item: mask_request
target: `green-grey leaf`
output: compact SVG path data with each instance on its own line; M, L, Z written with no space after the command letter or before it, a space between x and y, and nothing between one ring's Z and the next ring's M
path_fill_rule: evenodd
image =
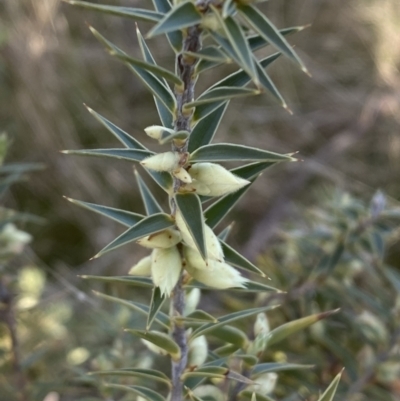
M166 384L169 386L171 385L170 379L163 373L159 371L151 369L131 368L121 368L123 369L113 370L96 371L88 373L91 375L98 376L120 376L137 377L143 379L149 379Z
M218 237L221 241L225 241L227 240L234 225L234 223L232 223L229 225L222 231L220 233L218 236Z
M254 293L263 292L271 292L269 291L278 292L282 292L278 289L262 283L249 280L243 284L244 288L240 287L236 288L232 288L226 289L226 291L247 292L245 293L256 292ZM197 288L207 290L212 290L212 288L205 285L194 280L187 284L185 288Z
M242 399L254 401L276 401L267 395L263 395L256 392L248 391L243 391L239 393L239 398Z
M139 214L123 210L95 204L76 200L71 198L65 198L74 204L92 211L107 217L116 221L128 227L130 227L142 220L146 216Z
M146 325L146 330L150 329L153 322L167 298L165 294L161 294L160 288L158 287L154 287L152 293L152 298L150 304L150 308Z
M138 67L132 64L128 63L129 67L148 88L152 93L155 96L163 103L172 115L176 109L176 100L170 89L166 86L157 78L151 73L140 67ZM90 29L95 37L105 46L108 51L120 56L127 54L106 39L97 31L94 28L90 27Z
M92 109L86 106L87 110L110 132L123 144L128 148L142 150L148 150L147 148L134 138L124 131Z
M151 215L159 213L163 213L163 211L161 207L156 200L150 190L145 183L135 168L135 176L138 183L139 188L143 202L146 212L147 215Z
M87 9L117 16L132 18L138 21L156 22L160 21L163 17L162 13L155 12L150 10L127 7L111 6L107 5L101 5L83 1L71 0L63 0L72 5L81 7Z
M262 374L270 372L278 372L283 371L300 370L311 369L315 367L314 365L308 365L288 363L263 363L255 366L254 367L251 373L251 377L255 377Z
M81 278L86 280L90 280L103 282L110 283L120 283L129 285L134 286L149 288L153 288L154 286L152 279L148 277L130 276L100 276L86 275L82 275Z
M173 180L171 174L167 172L159 172L151 170L145 169L145 170L159 186L167 192L169 192L172 187L173 183Z
M227 143L220 143L216 144L211 144L200 147L190 155L190 162L215 162L238 161L263 161L268 162L291 161L297 160L289 155L281 154L247 146Z
M205 241L203 211L202 213L201 203L198 196L192 193L186 194L181 194L177 193L175 197L176 204L189 231L198 250L204 259L206 260L207 256Z
M153 73L156 77L163 78L172 82L178 85L183 85L182 80L176 75L172 72L164 68L154 64L148 63L144 61L134 58L125 54L120 54L111 52L112 55L114 55L121 60L131 65L142 68L147 71Z
M275 165L277 163L275 162L254 162L256 163L252 163L229 170L234 174L242 178L249 180L256 178L265 170Z
M159 213L146 217L123 233L108 245L99 252L94 258L97 258L104 254L129 243L137 240L141 238L164 230L173 226L174 222L170 215Z
M62 153L75 155L86 156L105 157L114 158L122 160L127 160L133 162L139 162L155 153L148 150L128 149L124 148L120 149L114 149L94 149L76 150L72 150L62 151Z
M184 373L181 380L185 380L191 377L215 378L226 378L226 374L230 371L227 367L215 366L208 366L204 367L201 367L192 371Z
M187 55L197 59L210 61L220 63L227 63L231 62L231 59L222 51L217 47L212 45L203 48L197 52L183 52L184 55Z
M155 391L145 387L133 385L125 385L110 383L102 383L102 386L108 388L125 391L127 392L131 392L150 401L165 401L165 398Z
M20 174L37 171L44 170L46 167L46 165L41 163L8 163L0 166L0 173L2 174L6 174L13 173Z
M190 153L194 151L198 148L207 144L211 143L217 130L223 116L227 108L228 104L224 103L206 117L196 124L191 133L189 139L188 150Z
M263 272L238 252L224 242L220 240L224 255L225 261L229 264L246 270L255 273L259 274L263 277L267 276Z
M224 19L236 12L236 6L233 0L225 0L222 10L222 16Z
M218 102L223 101L228 101L232 99L241 97L259 95L260 91L258 90L245 88L233 87L217 87L213 89L206 92L201 95L195 100L191 102L186 103L184 107L187 109L199 106L205 104Z
M183 41L182 32L178 31L173 31L175 32L171 32L167 33L167 37L170 44L173 49L178 53L181 51ZM171 10L171 4L169 0L153 0L153 4L154 4L156 10L161 13L166 14Z
M266 340L266 345L270 346L281 341L292 334L296 333L298 331L302 330L315 323L338 312L338 310L334 310L316 314L315 314L299 319L291 321L280 326L274 329L268 333Z
M115 297L111 296L95 291L94 292L95 295L103 299L125 306L131 310L135 311L147 316L150 314L150 307L147 305ZM154 321L155 321L167 329L169 329L170 325L170 321L169 316L162 312L158 311L154 315Z
M227 343L233 344L240 348L245 349L249 341L245 333L241 330L232 326L226 325L217 328L213 330L209 334Z
M238 320L252 316L256 314L265 312L272 309L276 308L276 306L266 306L268 307L255 308L236 312L226 315L222 317L218 318L218 323L207 323L201 326L194 331L191 336L192 339L202 335L210 333L214 330L218 328L226 325Z
M273 45L280 51L288 57L300 65L302 70L308 74L308 71L304 64L284 37L271 22L271 21L256 8L250 5L240 5L238 9L242 16L256 32Z
M176 360L180 359L181 351L177 343L167 334L162 332L154 331L146 331L131 329L125 329L125 331L137 336L145 340L150 342L164 350L171 355L172 359Z
M341 378L342 372L340 372L333 380L331 383L322 395L318 400L319 401L333 401L337 388Z
M168 14L166 14L162 20L158 22L158 24L152 28L148 35L149 37L153 37L160 34L167 33L183 29L195 25L200 24L202 20L202 16L193 3L186 1L172 8Z

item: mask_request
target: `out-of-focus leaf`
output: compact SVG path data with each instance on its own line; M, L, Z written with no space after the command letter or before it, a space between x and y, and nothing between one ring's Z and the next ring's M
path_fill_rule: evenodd
M281 154L247 146L227 143L220 143L216 144L211 144L200 147L190 155L190 162L215 162L238 161L263 161L267 162L292 161L297 161L291 155Z
M120 54L111 52L111 54L116 56L120 60L129 64L133 66L139 67L154 74L156 77L161 78L168 80L177 85L183 85L182 80L176 75L172 72L164 68L157 65L140 60L132 57L125 54Z
M247 282L243 284L244 288L240 287L234 288L225 289L229 291L244 292L271 292L269 291L277 292L281 292L279 289L272 287L262 283L249 280ZM186 285L187 288L198 288L207 290L211 290L213 289L203 284L193 280L193 281ZM223 290L218 290L221 291Z
M150 10L127 7L112 6L106 5L101 5L83 1L71 0L62 0L67 3L87 9L117 16L124 17L132 18L138 21L157 22L163 18L163 14Z
M149 312L146 326L146 330L150 329L153 322L157 316L167 297L165 294L161 294L160 288L158 287L154 287L152 293L152 299L151 299Z
M304 329L313 324L338 312L339 310L330 311L314 314L303 318L291 321L276 328L269 332L266 338L266 346L270 346L281 341L287 337L299 331Z
M102 215L114 220L128 227L130 227L142 220L145 216L136 213L114 208L104 206L86 202L80 201L70 198L65 198L74 204Z
M334 268L336 267L340 260L345 250L345 244L343 239L340 239L336 246L335 247L333 253L322 258L317 267L316 273L319 274L323 273L324 274L331 274Z
M223 341L234 345L240 348L245 349L249 341L247 336L244 332L237 328L229 325L225 325L211 331L209 334Z
M225 20L228 16L230 16L234 14L236 10L236 6L233 0L225 0L224 4L223 2L222 12L222 16Z
M163 19L158 22L157 25L152 28L148 35L149 37L153 37L160 34L172 32L195 25L200 24L202 20L202 16L193 3L186 1L172 8L169 13L164 16Z
M224 255L225 262L237 267L244 269L251 272L259 274L263 277L266 277L265 273L263 272L247 259L223 241L220 240Z
M211 143L217 130L221 120L227 108L228 103L226 102L196 124L191 133L189 138L188 151L191 152L195 151L198 148L207 144Z
M149 401L165 401L165 398L162 396L157 392L148 388L140 386L115 384L113 383L102 383L102 387L109 388L128 392L133 393L138 396L142 397Z
M94 294L100 298L125 306L130 309L134 311L138 312L144 315L149 316L150 312L150 307L147 305L115 297L111 296L95 291L94 290ZM170 325L170 321L169 316L162 312L158 311L155 313L153 313L154 317L153 321L155 321L167 329L169 329Z
M240 348L236 345L232 344L227 344L225 345L220 347L214 350L214 352L217 357L221 357L221 359L228 360L228 358L233 356L239 349Z
M255 366L254 367L251 374L252 377L256 377L256 376L270 372L278 372L283 371L300 370L311 369L315 367L314 365L307 365L287 363L263 363Z
M157 78L151 73L140 67L134 65L130 63L127 64L130 68L147 87L151 92L155 96L163 103L172 115L176 109L176 100L173 94L170 89L166 86ZM93 27L89 27L95 37L105 46L108 51L116 55L123 56L127 54L124 52L105 38L97 31Z
M145 340L150 342L164 350L171 355L172 360L177 360L180 358L181 352L179 347L177 343L167 334L162 332L154 331L146 331L131 329L125 329L125 331L137 336Z
M245 179L250 180L257 177L265 170L275 165L277 163L275 162L255 162L257 163L252 163L232 169L231 172L236 175L240 177Z
M255 392L247 391L243 391L239 393L239 399L255 401L276 401L267 395L263 395Z
M128 148L133 149L144 150L148 150L147 148L134 138L124 131L111 122L89 107L85 105L88 111L110 132L124 145Z
M342 372L336 376L326 390L318 400L319 401L333 401L338 385L339 384L342 373Z
M171 45L171 46L177 53L181 51L183 41L182 32L178 31L173 31L175 32L169 32L167 35L168 40ZM156 10L161 13L166 14L171 11L171 4L169 0L153 0L153 4L154 4Z
M178 317L177 319L185 322L189 322L189 328L190 326L190 322L202 322L200 323L213 322L215 323L219 321L214 317L208 313L202 310L195 310L195 311L188 315L184 317Z
M143 379L150 379L158 382L163 383L169 386L171 385L170 379L163 373L159 371L150 369L130 368L122 368L124 369L113 370L109 370L90 372L89 375L100 376L114 376L133 377L137 377Z
M181 380L185 380L191 377L215 378L226 378L225 374L227 374L229 370L227 367L213 366L209 366L205 367L201 367L189 372L184 373Z
M150 190L145 183L135 168L135 174L138 184L142 199L145 207L146 213L147 215L151 215L159 213L163 213L163 211L161 207L156 200Z
M240 5L238 9L241 15L257 33L274 46L280 51L298 64L304 72L308 73L308 71L304 64L284 37L268 19L265 15L264 15L256 8L250 5Z
M268 306L266 307L256 308L235 312L218 318L218 323L207 323L201 326L192 333L191 338L195 338L201 335L210 333L214 330L238 320L252 316L256 314L261 313L274 309L277 306Z
M400 293L400 275L395 269L385 265L383 269L382 270L384 274L388 280L397 292Z
M147 157L154 155L154 152L147 150L130 149L124 148L120 149L114 148L116 149L96 149L74 150L70 150L62 151L62 153L67 154L82 156L88 156L103 157L114 158L122 160L127 160L132 162L136 162L141 161Z
M22 174L30 172L38 171L46 169L46 165L41 163L8 163L0 166L0 174L6 174L11 173Z
M188 194L176 194L175 199L177 206L181 214L197 248L201 255L206 260L207 256L206 245L205 246L204 222L203 213L201 207L201 203L197 195L192 193Z
M100 276L86 275L82 275L81 278L87 280L97 281L109 283L119 283L126 284L131 286L135 286L149 288L153 288L154 286L152 279L148 277L132 276Z
M139 222L135 225L123 233L108 245L101 250L94 258L97 258L104 254L124 245L137 240L141 238L164 230L173 226L174 222L170 215L159 213L161 214L156 214L146 217Z

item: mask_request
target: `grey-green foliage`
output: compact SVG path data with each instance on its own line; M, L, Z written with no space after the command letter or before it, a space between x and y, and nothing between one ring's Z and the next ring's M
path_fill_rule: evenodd
M326 321L318 323L295 342L286 342L284 348L287 355L296 354L305 355L302 361L320 366L317 374L304 371L296 377L283 377L277 391L282 397L306 380L311 390L322 381L329 380L339 368L344 367L347 379L341 386L339 398L349 400L372 400L387 401L395 399L391 389L395 387L400 370L400 364L396 346L399 340L399 328L400 276L396 261L396 250L393 246L399 239L400 208L392 205L382 192L377 192L369 203L341 191L327 191L324 198L318 198L319 207L314 206L309 210L301 210L302 217L290 223L271 251L259 258L260 266L268 266L268 272L273 280L281 288L288 291L288 295L282 298L282 314L274 316L271 320L274 324L285 324L289 317L338 307L342 311ZM275 347L265 357L273 357Z
M136 174L147 215L142 216L132 212L80 201L74 203L118 221L128 229L99 252L96 257L134 241L151 250L151 254L136 263L127 277L89 277L85 278L154 288L149 306L129 303L135 310L148 315L146 327L142 330L127 328L128 332L142 338L152 352L171 357L173 375L168 383L171 400L212 398L227 399L247 398L265 400L273 389L271 370L255 379L259 358L265 348L335 312L323 312L290 322L269 332L262 330L253 339L232 324L242 319L257 316L260 320L263 312L274 309L276 305L242 310L217 318L197 309L201 289L211 289L266 293L279 291L266 284L248 279L236 268L265 276L261 270L216 236L213 230L236 204L264 170L282 161L297 162L292 153L282 154L232 143L211 143L231 99L267 93L287 110L287 104L265 70L281 54L294 62L306 73L306 68L284 36L302 29L298 26L280 31L258 9L251 1L214 0L188 1L153 0L154 10L102 5L82 1L66 0L70 4L92 10L152 23L147 39L164 33L176 58L177 71L173 72L157 64L145 39L137 27L136 31L141 54L139 58L131 56L92 27L92 33L111 55L124 63L143 83L154 98L160 122L144 129L147 135L170 148L156 154L142 145L139 138L133 138L93 110L88 111L122 143L122 148L64 151L70 154L114 158L141 165L165 192L169 200L170 210L163 210L140 176ZM203 72L223 63L235 63L239 70L212 85L197 97L193 99L194 85ZM168 391L158 393L135 382L126 382L127 372L107 372L122 379L119 383L102 383L103 388L130 392L153 401L159 401L168 396ZM152 371L139 372L134 365L128 368L131 376L159 380L161 373ZM255 50L269 45L280 53L258 60ZM222 340L222 347L209 351L206 335ZM240 162L241 167L230 170L219 162ZM320 400L330 400L339 379ZM162 309L165 302L171 302L171 316L165 315ZM305 368L289 364L274 368L278 370ZM117 303L126 302L117 298L102 296ZM235 369L230 365L237 360L243 361ZM224 392L215 384L222 381Z

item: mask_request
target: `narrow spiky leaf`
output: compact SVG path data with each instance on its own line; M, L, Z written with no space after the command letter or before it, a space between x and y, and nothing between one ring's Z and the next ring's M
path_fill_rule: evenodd
M171 385L170 379L163 373L159 371L151 369L131 368L122 368L124 369L97 371L91 372L88 374L95 376L110 376L133 377L137 377L141 379L148 379L163 383L169 386Z
M221 50L217 47L212 45L203 48L197 52L183 52L184 55L189 56L190 56L197 59L210 61L218 63L227 63L231 62L231 59Z
M150 308L146 325L146 330L150 329L152 324L164 303L167 297L166 294L162 295L159 287L154 287L152 292L152 296L150 304Z
M218 238L222 241L226 241L228 238L231 232L234 225L234 223L232 223L226 227L218 236Z
M174 221L169 215L160 213L149 216L143 219L135 225L126 231L99 252L94 258L97 258L104 254L129 243L137 240L140 238L153 234L171 227L174 225Z
M127 160L133 162L139 162L148 157L154 155L154 152L147 150L128 149L124 148L120 149L114 149L97 149L75 150L70 150L62 151L62 153L67 154L82 156L88 156L103 157L114 158L122 160Z
M271 23L272 22L256 8L250 5L240 5L238 9L241 15L256 32L273 45L280 51L298 64L304 72L308 73L308 71L304 64L290 45L276 27Z
M189 372L184 373L181 380L185 380L191 377L213 378L216 378L225 379L227 374L229 370L227 367L215 366L208 366L204 367L201 367Z
M206 260L207 258L207 253L206 249L204 221L203 214L201 207L201 203L197 195L191 193L189 194L176 194L175 199L177 206L181 214L185 224L198 250L202 256Z
M135 176L138 183L139 188L143 202L146 212L147 215L152 215L158 213L163 213L161 206L160 206L148 187L147 186L135 168Z
M163 18L163 14L161 13L150 10L127 7L112 6L106 5L101 5L83 1L71 0L62 0L69 4L91 10L113 15L117 16L130 18L134 19L138 21L157 22Z
M138 396L142 397L149 401L165 401L165 398L155 391L145 387L133 385L126 385L110 383L102 383L102 386L106 388L114 389L128 392L133 393Z
M318 400L319 401L333 401L338 385L340 381L341 377L343 371L336 376L328 387L322 395Z
M211 144L200 147L190 155L190 162L214 162L237 161L263 161L268 162L291 161L297 160L289 155L281 154L247 146L227 143L220 143L216 144Z
M142 150L148 150L147 148L134 138L124 131L111 122L89 107L85 105L87 109L106 129L110 132L123 144L128 148Z
M251 373L251 377L255 377L265 373L274 372L286 371L297 370L303 370L310 369L314 368L314 365L307 365L288 363L263 363L254 366L252 371Z
M259 292L271 292L271 291L280 293L281 291L279 289L269 286L265 284L249 280L248 280L244 283L242 288L238 287L233 288L229 288L230 291L243 292L247 293L252 292L258 293ZM213 289L199 282L195 281L193 281L186 285L187 288L198 288L208 290Z
M74 204L92 211L107 217L120 223L128 227L130 227L142 220L146 216L139 214L123 210L95 204L76 200L71 198L65 198Z
M181 351L178 345L168 334L156 331L146 331L131 329L125 329L125 331L137 336L147 341L148 341L166 351L170 355L173 360L179 360L181 353Z
M82 275L81 278L87 280L97 281L109 283L121 283L129 285L134 286L149 288L153 288L154 286L152 279L148 277L132 276L102 276Z
M149 32L148 36L153 37L160 34L172 32L185 28L199 24L202 20L202 16L195 6L192 2L183 2L177 6L173 7L168 14L166 14L162 20Z
M221 340L225 343L233 344L241 349L245 349L249 341L247 335L241 330L232 326L226 325L215 329L211 332L209 334Z
M222 17L225 19L229 16L233 14L236 10L236 6L233 0L225 0L225 1L222 8Z

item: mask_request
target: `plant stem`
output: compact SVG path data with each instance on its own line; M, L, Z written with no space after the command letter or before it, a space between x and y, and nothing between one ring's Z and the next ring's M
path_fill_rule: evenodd
M172 335L174 339L179 346L181 351L181 357L179 361L172 361L172 378L171 401L181 401L183 393L183 385L181 377L187 365L188 349L187 338L183 324L174 322L176 316L183 316L185 303L185 295L183 287L183 276L182 274L173 292L172 299L171 319L173 326L172 331ZM176 62L177 66L177 71L184 84L182 88L177 88L175 91L177 102L177 114L174 123L174 127L176 131L186 130L190 133L192 113L184 110L184 105L194 99L194 89L196 81L195 72L195 64L196 60L185 57L182 53L177 56ZM201 48L200 31L198 26L188 28L186 36L183 43L183 51L197 52ZM187 143L180 147L173 143L173 151L182 153L187 152ZM181 185L181 181L174 177L174 194L178 191ZM171 199L171 211L174 215L176 210L174 199Z

